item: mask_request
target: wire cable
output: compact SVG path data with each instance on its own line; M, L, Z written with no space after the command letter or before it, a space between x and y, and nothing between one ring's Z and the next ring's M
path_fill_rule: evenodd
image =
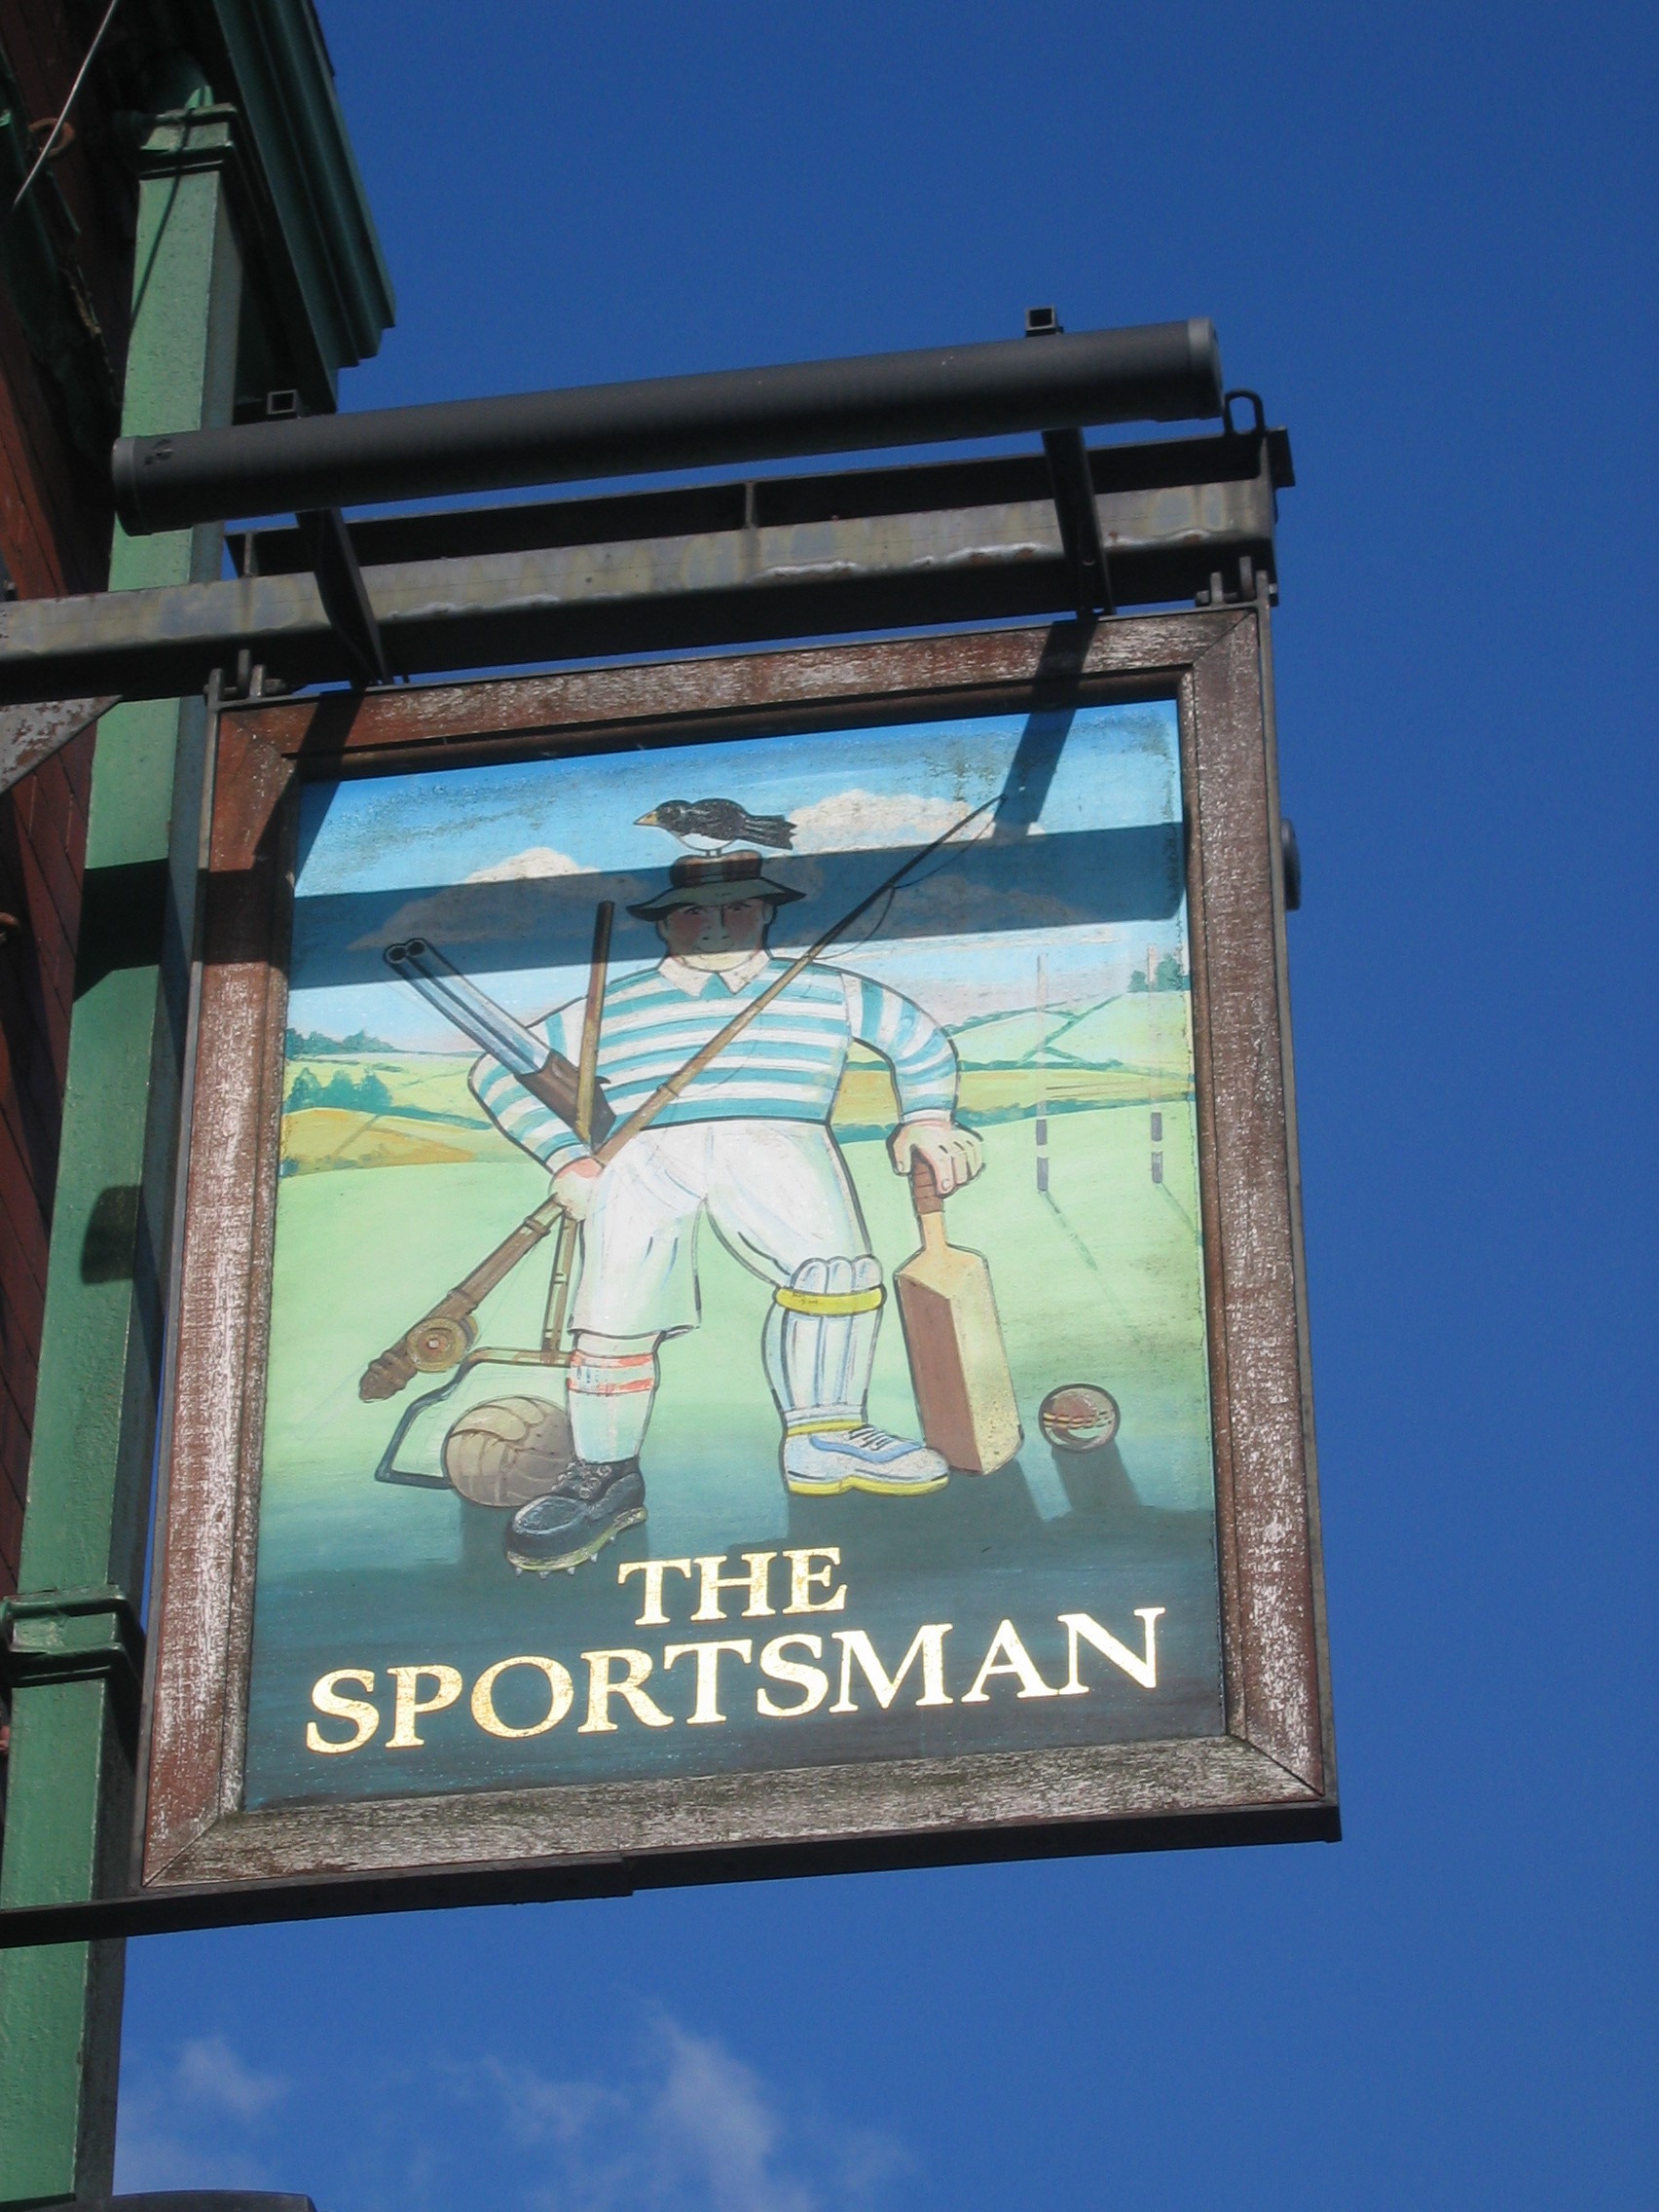
M71 87L62 110L13 201L10 212L16 213L54 151L97 53L118 10L121 0L111 0Z

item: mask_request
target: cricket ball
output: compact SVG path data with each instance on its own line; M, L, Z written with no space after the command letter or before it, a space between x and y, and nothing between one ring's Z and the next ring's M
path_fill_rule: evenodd
M1105 1388L1088 1382L1056 1386L1044 1400L1039 1411L1039 1425L1044 1436L1054 1449L1078 1454L1099 1449L1110 1443L1118 1432L1121 1417L1117 1402Z

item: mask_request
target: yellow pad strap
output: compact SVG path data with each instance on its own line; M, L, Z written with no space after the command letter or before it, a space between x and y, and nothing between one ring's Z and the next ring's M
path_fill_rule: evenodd
M829 1419L813 1420L787 1420L786 1425L786 1437L839 1431L845 1433L865 1425L861 1419Z
M840 1315L871 1310L883 1305L885 1293L880 1285L866 1290L834 1293L803 1291L789 1287L774 1289L774 1298L777 1304L789 1310L814 1315Z

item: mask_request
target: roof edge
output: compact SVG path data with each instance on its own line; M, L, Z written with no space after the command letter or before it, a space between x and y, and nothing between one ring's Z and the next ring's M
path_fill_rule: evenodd
M246 127L245 147L264 184L260 245L285 299L279 305L303 317L305 342L294 346L303 382L319 386L305 394L311 406L333 406L339 371L373 355L395 317L395 299L377 229L337 95L332 69L312 0L193 0L191 12L212 34L232 80L215 91L239 109Z

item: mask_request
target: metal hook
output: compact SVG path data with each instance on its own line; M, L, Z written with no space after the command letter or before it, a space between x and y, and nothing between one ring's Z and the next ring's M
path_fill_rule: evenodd
M1232 409L1234 400L1246 400L1251 403L1254 419L1252 427L1256 435L1265 434L1267 428L1264 403L1260 394L1245 387L1238 387L1226 392L1223 397L1223 417L1226 433L1235 436L1241 434L1233 420Z

